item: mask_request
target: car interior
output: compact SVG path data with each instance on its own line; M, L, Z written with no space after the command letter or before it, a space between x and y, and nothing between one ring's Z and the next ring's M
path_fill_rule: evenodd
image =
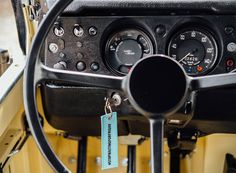
M141 173L236 173L236 0L230 0L39 0L1 0L0 5L0 173Z

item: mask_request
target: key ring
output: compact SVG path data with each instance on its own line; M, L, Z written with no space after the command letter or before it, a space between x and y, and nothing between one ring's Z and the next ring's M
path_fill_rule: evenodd
M109 115L108 119L110 120L112 117L112 107L111 109L110 99L108 98L106 98L106 101L104 109L106 115ZM109 113L106 111L109 110Z

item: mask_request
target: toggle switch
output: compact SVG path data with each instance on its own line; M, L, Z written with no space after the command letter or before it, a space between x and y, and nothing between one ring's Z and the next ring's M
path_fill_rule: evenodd
M56 36L61 37L64 35L64 31L63 27L58 23L60 22L55 22L54 27L54 31L53 31Z
M78 37L82 37L84 33L84 29L78 24L75 24L74 27L74 31L73 31L75 36Z

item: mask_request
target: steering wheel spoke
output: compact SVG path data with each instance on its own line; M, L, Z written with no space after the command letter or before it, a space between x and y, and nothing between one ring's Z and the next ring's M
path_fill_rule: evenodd
M232 86L236 86L236 73L228 73L226 74L212 75L208 76L198 77L190 78L190 86L191 90L195 91L198 90L202 90L218 88L224 88Z
M40 82L47 81L58 81L68 83L79 84L77 85L94 86L104 88L109 88L113 89L122 90L122 83L125 78L126 77L121 77L113 76L88 73L71 71L54 69L46 66L41 63L39 63L36 68L38 72L39 73L35 73L35 84L42 83Z

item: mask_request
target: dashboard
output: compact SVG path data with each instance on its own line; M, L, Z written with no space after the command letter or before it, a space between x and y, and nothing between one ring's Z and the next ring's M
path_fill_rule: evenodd
M47 46L46 57L52 57L45 59L45 64L50 67L68 70L89 72L103 74L122 75L126 75L131 67L140 59L149 55L156 54L165 54L179 61L189 75L194 76L231 72L235 67L235 58L236 47L233 20L235 20L234 16L154 16L148 16L110 17L106 16L104 17L61 17L55 24L47 40Z
M193 77L200 76L234 72L236 60L236 19L234 14L213 14L204 12L189 14L188 10L184 11L184 14L179 14L168 10L168 14L162 11L158 14L150 12L144 13L139 11L136 15L130 12L119 10L113 13L109 9L106 11L95 10L80 15L75 11L71 13L64 13L54 24L49 33L44 46L44 50L41 57L44 64L49 67L57 69L118 76L122 76L127 75L134 64L141 59L154 54L163 54L168 55L179 62L183 67L188 75ZM47 82L41 88L44 109L46 117L49 123L56 128L67 131L72 134L99 136L100 120L100 116L104 114L104 98L117 95L122 99L121 104L113 109L119 113L119 135L134 134L140 134L145 136L149 136L149 126L148 121L134 110L127 99L124 94L117 91L98 88L90 86L79 86L72 84L56 82ZM167 132L175 128L182 129L198 130L202 135L220 132L232 133L236 132L235 125L236 120L235 116L236 112L235 108L236 92L235 88L230 88L226 90L217 89L212 91L204 91L192 94L186 103L178 112L167 120ZM153 77L155 81L155 73Z

